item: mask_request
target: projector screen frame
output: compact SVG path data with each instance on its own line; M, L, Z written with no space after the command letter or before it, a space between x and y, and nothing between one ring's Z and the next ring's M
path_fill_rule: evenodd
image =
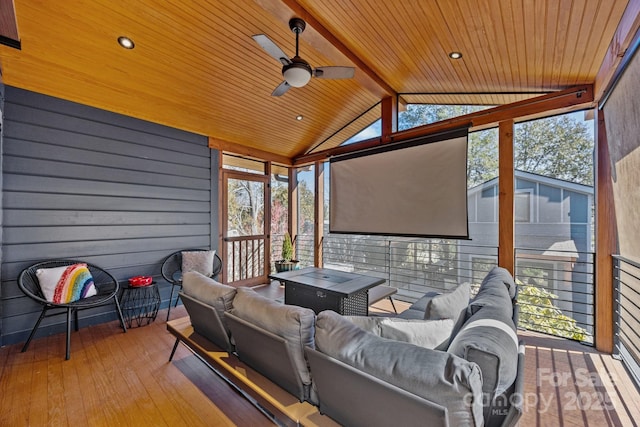
M397 236L413 238L433 238L463 240L470 240L469 235L467 183L468 135L470 126L466 124L457 128L422 136L347 153L332 157L329 159L330 166L335 163L357 158L381 154L388 152L441 142L452 139L465 138L464 167L465 184L464 207L464 220L466 225L464 233L455 234L420 233L398 232L353 231L349 230L335 229L330 219L329 224L329 232L333 234L356 235L387 236ZM330 203L329 216L332 220L335 211L333 195L330 192ZM330 179L333 179L333 173L330 173ZM332 190L334 184L331 184Z

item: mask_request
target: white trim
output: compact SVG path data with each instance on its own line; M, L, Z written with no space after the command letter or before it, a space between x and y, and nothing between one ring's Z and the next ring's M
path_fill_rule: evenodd
M466 330L477 327L490 327L499 329L506 333L513 341L516 348L519 348L519 343L518 338L514 330L512 329L503 322L495 319L479 319L469 323L462 328Z

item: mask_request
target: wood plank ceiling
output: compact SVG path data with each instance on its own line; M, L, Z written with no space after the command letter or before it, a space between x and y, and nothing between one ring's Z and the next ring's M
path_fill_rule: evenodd
M343 0L192 0L116 2L109 0L14 0L22 50L0 46L0 62L4 83L159 123L292 158L320 145L329 149L380 116L379 101L392 90L409 102L451 103L497 105L580 84L593 83L627 1L613 0L437 0L431 1ZM269 95L282 80L280 65L252 40L251 35L265 33L291 57L295 50L295 37L286 24L292 16L299 16L311 23L301 37L300 53L312 66L331 65L357 66L354 80L313 80L303 88L293 88L280 98ZM133 50L124 50L115 41L124 34L136 42ZM450 60L448 52L461 51L462 59Z

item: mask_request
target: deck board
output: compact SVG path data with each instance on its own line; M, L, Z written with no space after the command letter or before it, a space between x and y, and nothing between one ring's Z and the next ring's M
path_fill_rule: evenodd
M64 334L34 339L28 351L21 354L21 344L0 347L0 425L77 425L106 426L114 425L199 426L264 426L273 425L265 416L210 370L186 348L180 344L172 363L167 362L175 338L166 330L165 309L152 324L122 332L117 321L81 329L72 336L71 360L64 361ZM519 426L636 426L640 420L640 393L621 362L590 347L578 343L527 331L518 331L526 345L525 382L525 411ZM371 309L380 312L393 312L389 300L382 300ZM184 308L180 305L171 316L175 318L186 316ZM408 305L396 299L397 310L402 311Z

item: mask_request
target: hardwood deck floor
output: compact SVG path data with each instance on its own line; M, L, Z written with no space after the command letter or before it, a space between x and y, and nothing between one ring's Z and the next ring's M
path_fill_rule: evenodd
M174 340L165 327L166 310L161 310L155 323L123 333L116 322L81 329L72 336L71 360L64 361L64 334L35 339L26 353L21 353L21 344L0 348L0 426L263 426L272 425L268 419L231 388L183 346L179 346L172 363L168 359ZM519 335L526 341L526 358L525 413L519 426L636 426L640 420L640 395L620 361L577 343L520 330ZM378 311L392 311L387 299L375 305ZM187 311L181 306L172 311L172 318L184 317ZM396 305L401 311L406 305L398 301Z

